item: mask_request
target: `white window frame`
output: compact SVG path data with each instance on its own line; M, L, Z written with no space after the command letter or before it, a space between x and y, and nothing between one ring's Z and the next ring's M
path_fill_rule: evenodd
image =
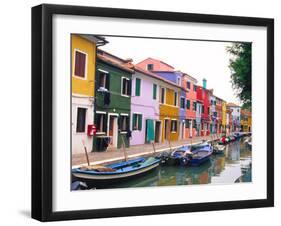
M127 131L122 130L123 124L122 126L122 122L121 121L121 125L120 128L121 126L120 130L120 134L127 134ZM121 116L129 117L129 114L125 113L120 113L120 117ZM121 119L120 118L120 120L121 120Z
M74 59L72 68L73 74L72 76L79 79L83 80L87 80L88 76L88 66L87 68L88 62L88 53L85 52L79 49L75 48L74 50L74 54L73 59ZM76 55L76 52L79 52L86 55L85 62L85 76L83 77L76 75L75 74Z
M102 116L105 117L106 113L107 112L101 111L96 111L96 114L104 115ZM101 135L106 134L106 131L101 131L103 132L96 132L97 135ZM102 127L103 129L104 118L102 121Z
M98 69L98 71L106 75L104 85L103 87L102 86L97 87L99 88L101 87L103 88L105 88L106 84L106 79L107 81L109 72L101 69ZM98 85L99 85L99 84L98 83Z
M173 122L176 122L176 124L178 120L176 119L171 119L171 133L177 133L178 128L178 124L176 127L177 127L177 129L175 132L173 129Z
M139 112L133 112L132 115L132 120L131 118L132 122L132 131L139 131L139 132L142 131L142 127L141 130L138 129L138 125L139 127L138 122L138 118L140 115L142 123L143 121L143 114ZM137 125L137 129L134 129L133 120L134 113L136 116L137 114L137 121L136 119Z
M123 91L122 93L123 89L123 79L127 79L125 80L130 81L130 79L126 77L122 76L121 79L121 96L126 97L131 97L128 95L123 94ZM132 92L132 91L131 90L131 92Z
M180 108L183 109L186 109L186 98L181 96L180 99ZM184 107L182 108L181 105L181 100L184 99Z
M76 107L76 113L75 128L75 134L86 134L87 132L87 127L86 129L87 121L87 113L89 108L81 105L77 106ZM85 120L85 129L84 127L85 131L83 132L77 132L77 126L78 108L82 108L86 109Z

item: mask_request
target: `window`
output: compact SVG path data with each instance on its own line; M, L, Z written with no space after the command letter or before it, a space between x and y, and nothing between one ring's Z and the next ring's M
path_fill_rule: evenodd
M165 88L161 88L161 103L164 104L165 102Z
M194 92L197 92L197 86L195 85L193 86Z
M197 128L196 124L196 120L194 118L193 123L193 128L197 129L195 128Z
M95 117L96 121L95 119L96 128L98 133L105 133L106 131L106 126L107 128L106 121L106 114L104 113L96 113Z
M212 113L214 114L214 117L217 117L217 112Z
M177 132L177 120L171 120L171 132Z
M206 107L202 106L202 114L204 114L204 108Z
M193 111L196 111L196 102L193 102Z
M180 99L180 106L183 110L185 107L185 99L186 98L182 97Z
M75 50L75 65L74 72L75 76L82 77L80 78L85 78L86 76L85 77L86 67L86 54L81 52L77 50Z
M157 96L157 85L155 84L153 84L153 99L156 100Z
M238 114L239 113L239 109L237 109Z
M153 69L153 64L147 64L147 70L152 71Z
M76 132L85 132L86 116L86 110L87 110L86 108L82 108L78 107L77 110L77 119L76 128Z
M120 118L120 128L121 132L126 132L129 127L129 117L126 115L121 115Z
M178 104L178 93L176 92L174 92L174 106L177 106Z
M133 117L132 121L133 119L132 126L133 124L132 130L137 130L141 131L142 129L142 114L139 114L135 113L134 115L133 113Z
M189 128L190 126L190 120L186 119L185 120L185 128Z
M99 76L98 81L99 87L97 88L103 87L101 88L105 88L109 90L109 74L101 71L99 71Z
M122 80L122 88L121 92L122 90L122 95L130 96L131 94L131 83L130 79L126 78L123 77Z
M177 85L181 86L179 85L181 85L181 81L180 77L177 77Z
M141 90L141 79L137 78L136 77L135 91L135 96L140 96Z
M187 89L190 89L190 82L188 80L186 84Z
M190 100L186 99L186 109L190 109Z
M210 108L209 107L207 108L208 114L210 114Z

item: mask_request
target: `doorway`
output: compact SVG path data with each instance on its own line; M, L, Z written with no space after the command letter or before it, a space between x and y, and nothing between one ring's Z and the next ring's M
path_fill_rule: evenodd
M160 141L160 136L161 132L160 134L161 128L161 122L160 121L156 121L155 124L155 143L159 143Z
M118 122L117 115L110 115L109 113L109 125L108 136L112 137L111 138L111 144L113 147L117 147L118 135Z

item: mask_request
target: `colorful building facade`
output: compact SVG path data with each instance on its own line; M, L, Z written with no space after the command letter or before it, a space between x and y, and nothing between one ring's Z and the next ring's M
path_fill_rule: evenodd
M162 123L159 118L159 80L156 75L150 72L135 66L134 68L135 72L132 76L132 88L133 92L131 98L131 118L132 120L131 125L132 137L130 141L130 145L135 145L153 142L158 143L161 141L162 137L161 133L162 129Z
M108 147L115 147L120 148L124 143L127 148L130 142L130 137L127 136L130 131L131 99L132 88L131 90L131 83L132 75L134 72L130 67L127 61L101 50L98 50L97 57L97 70L95 84L96 82L95 91L95 115L94 120L97 130L96 136L94 137L93 146L93 150L99 150L103 142L107 142Z
M197 91L197 80L191 76L185 73L183 73L182 80L182 86L185 90L186 98L185 125L185 138L188 138L195 137L197 133L196 130L196 111Z
M250 111L248 110L241 110L241 122L240 120L241 127L241 131L246 132L251 132L252 130L252 116Z
M240 123L241 115L241 107L233 103L228 103L227 106L228 109L232 110L232 120L233 118L232 123L233 131L238 131L236 132L240 131L241 127Z
M93 125L94 111L94 107L93 103L94 101L95 77L96 73L95 69L96 65L96 52L97 44L101 45L106 43L103 39L96 36L86 35L76 35L72 34L71 37L71 54L72 68L71 72L72 80L72 149L73 153L80 153L84 152L83 142L86 147L88 151L92 151L93 136L88 133L88 126Z

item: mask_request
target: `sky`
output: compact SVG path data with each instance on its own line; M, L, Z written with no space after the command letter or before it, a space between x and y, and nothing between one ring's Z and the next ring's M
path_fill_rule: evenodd
M231 45L231 43L227 42L202 41L182 40L154 39L145 38L113 37L105 36L106 40L110 42L104 46L100 47L100 49L107 51L123 59L132 58L134 64L138 63L146 58L151 57L165 62L173 66L177 70L184 72L196 78L198 82L198 85L202 85L202 80L203 78L207 79L207 89L214 89L214 94L228 102L231 102L240 105L240 102L231 86L231 72L228 66L229 64L230 54L226 52L226 47Z

